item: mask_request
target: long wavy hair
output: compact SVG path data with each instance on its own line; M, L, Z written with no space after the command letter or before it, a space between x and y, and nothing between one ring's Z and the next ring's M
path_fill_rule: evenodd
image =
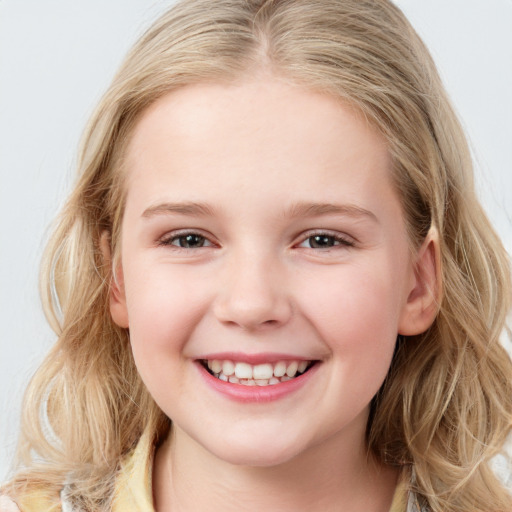
M401 199L412 247L419 247L432 225L440 234L442 296L437 317L429 330L421 335L399 339L388 376L372 405L367 431L368 450L384 463L413 467L412 488L433 512L482 512L512 510L511 498L489 468L489 460L500 451L512 424L512 363L499 341L511 304L511 283L508 256L477 200L468 145L427 49L399 9L388 0L187 0L177 3L151 27L129 53L90 121L80 149L77 183L58 220L43 261L41 287L46 314L59 339L30 383L24 401L18 473L5 489L15 497L33 486L54 497L66 482L73 501L86 510L107 510L120 460L135 446L144 431L161 440L171 424L153 401L136 371L127 331L116 326L110 317L108 302L111 266L104 263L99 245L101 234L107 231L116 258L125 198L123 157L133 129L144 110L158 98L178 88L200 82L230 82L264 68L310 90L328 93L357 108L385 138L394 163L393 178Z

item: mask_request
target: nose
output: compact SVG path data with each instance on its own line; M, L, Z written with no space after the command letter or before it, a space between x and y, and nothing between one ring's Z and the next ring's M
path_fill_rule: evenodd
M273 328L286 324L290 319L293 311L291 298L286 283L285 273L278 263L270 258L257 257L246 254L236 258L231 258L223 270L220 290L217 296L213 307L215 316L221 323L242 328L251 331Z

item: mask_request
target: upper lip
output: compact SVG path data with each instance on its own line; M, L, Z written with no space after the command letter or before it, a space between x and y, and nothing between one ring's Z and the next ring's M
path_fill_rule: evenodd
M249 354L237 352L224 352L220 353L209 353L196 358L198 360L229 360L235 362L244 362L253 365L267 363L275 363L281 361L314 361L318 359L311 357L307 357L298 355L281 353L265 353Z

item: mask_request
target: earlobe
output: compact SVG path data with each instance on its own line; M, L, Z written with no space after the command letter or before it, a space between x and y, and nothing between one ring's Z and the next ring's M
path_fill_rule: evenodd
M420 334L426 331L432 324L438 312L442 294L441 279L441 267L439 237L437 229L432 227L417 253L413 266L413 285L409 291L406 303L400 320L398 334L409 336Z
M109 286L109 304L111 316L114 322L120 327L125 328L129 328L128 316L124 286L124 279L122 267L121 265L114 269L112 263L112 254L110 240L110 233L104 231L101 236L100 241L100 248L105 264L110 269Z

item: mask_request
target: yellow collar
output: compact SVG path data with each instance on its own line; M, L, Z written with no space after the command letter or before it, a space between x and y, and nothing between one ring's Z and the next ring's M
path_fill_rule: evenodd
M116 481L115 491L112 506L112 512L154 512L152 490L152 472L154 452L152 437L147 431L142 436L133 452L125 461L122 465L121 469Z

